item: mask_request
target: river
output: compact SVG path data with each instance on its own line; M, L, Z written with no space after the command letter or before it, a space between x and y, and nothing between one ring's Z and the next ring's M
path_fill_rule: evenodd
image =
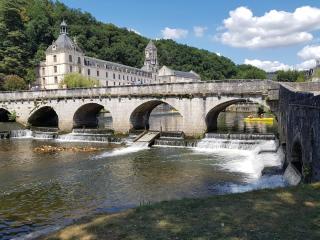
M139 148L119 144L70 142L51 140L36 140L31 138L19 139L0 140L0 239L24 238L31 238L42 232L47 232L70 223L76 219L96 213L115 212L141 205L164 200L178 199L188 197L196 198L213 195L247 191L260 188L284 186L285 183L281 175L272 175L260 176L264 166L281 166L282 156L281 152L258 154L261 149L273 147L277 143L273 140L257 141L253 142L245 141L241 144L232 142L222 145L215 139L202 139L196 146L188 148L176 148L157 146L150 148ZM253 124L249 125L242 122L242 114L224 113L219 118L219 132L257 132L263 133L276 131L274 125ZM178 116L152 116L150 120L150 128L155 129L160 127L167 130L178 130L182 119ZM101 149L96 152L77 152L67 151L52 153L44 153L34 152L33 149L42 145L73 147L93 146Z

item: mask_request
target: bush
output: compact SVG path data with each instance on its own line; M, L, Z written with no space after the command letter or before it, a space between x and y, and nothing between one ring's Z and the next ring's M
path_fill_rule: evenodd
M305 81L305 77L304 73L296 70L289 70L287 71L281 70L277 72L276 77L276 81L287 82L303 82Z
M8 91L21 90L23 90L27 88L27 85L23 78L20 77L16 75L8 75L4 77L4 81L3 88Z
M99 81L91 78L89 79L78 73L70 73L65 75L64 80L60 82L60 87L64 87L65 86L68 88L87 87L95 87L99 86Z

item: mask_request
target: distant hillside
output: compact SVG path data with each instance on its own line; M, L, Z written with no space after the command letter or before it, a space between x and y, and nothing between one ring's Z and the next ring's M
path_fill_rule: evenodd
M143 66L144 53L144 49L148 41L148 39L126 29L118 27L112 24L106 24L98 21L90 14L77 9L72 9L57 1L41 0L0 0L0 78L10 74L15 74L21 76L28 82L34 81L34 68L40 61L44 59L44 51L58 35L59 31L59 25L64 18L67 22L69 27L70 36L75 37L79 46L85 51L86 55L137 67ZM254 67L248 65L245 69L249 68L254 74L239 74L242 70L229 59L210 52L185 45L179 44L171 40L159 40L154 42L158 48L158 53L160 66L166 65L175 69L187 71L193 70L200 74L203 80L213 79L236 78L240 76L247 78L251 78L258 74L259 78L265 78L265 72Z

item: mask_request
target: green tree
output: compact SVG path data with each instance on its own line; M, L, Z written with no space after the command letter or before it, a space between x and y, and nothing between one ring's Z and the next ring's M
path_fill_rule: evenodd
M266 79L267 76L265 71L254 66L250 65L243 64L237 66L237 73L235 77L235 78L240 79Z
M283 71L285 70L281 70L277 72L275 80L277 81L290 82L294 82L298 81L302 82L305 81L305 77L304 73L296 70L291 70Z
M24 79L16 75L9 75L5 77L4 80L3 88L8 91L23 90L27 88L26 81L25 83Z
M65 75L64 79L60 83L60 87L74 88L81 87L98 87L99 85L99 81L95 79L85 77L82 75L78 73L70 73L66 75Z
M24 24L26 20L24 4L27 3L23 0L2 0L0 3L0 72L5 75L12 74L18 75L22 78L26 72L26 66L29 63L25 61L29 56L28 45L27 47L28 42L24 30L25 32Z
M35 74L34 70L41 60L45 60L45 50L59 36L59 26L63 18L69 25L69 36L76 37L78 46L83 49L86 55L139 68L143 66L144 56L144 50L149 40L146 38L124 28L120 28L112 24L106 24L98 21L89 13L74 9L68 7L59 1L45 0L0 0L0 80L6 75L15 74L25 79L27 83L32 83L35 79ZM199 74L203 80L234 78L265 78L262 70L247 67L237 66L229 59L206 50L200 49L177 43L172 40L163 40L154 41L158 49L159 65L165 65L174 69L184 71L188 71L193 70Z

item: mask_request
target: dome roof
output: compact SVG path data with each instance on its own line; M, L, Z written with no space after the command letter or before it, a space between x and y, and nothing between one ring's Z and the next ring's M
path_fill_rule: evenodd
M73 50L77 51L82 52L82 51L77 44L76 44L70 39L68 35L64 34L60 34L57 40L53 42L53 44L52 45L48 47L47 52L50 51L58 51Z
M76 43L72 41L68 35L67 26L66 22L63 20L60 25L60 34L57 40L52 43L52 45L47 48L46 52L61 51L66 51L70 50L74 51L83 52Z

